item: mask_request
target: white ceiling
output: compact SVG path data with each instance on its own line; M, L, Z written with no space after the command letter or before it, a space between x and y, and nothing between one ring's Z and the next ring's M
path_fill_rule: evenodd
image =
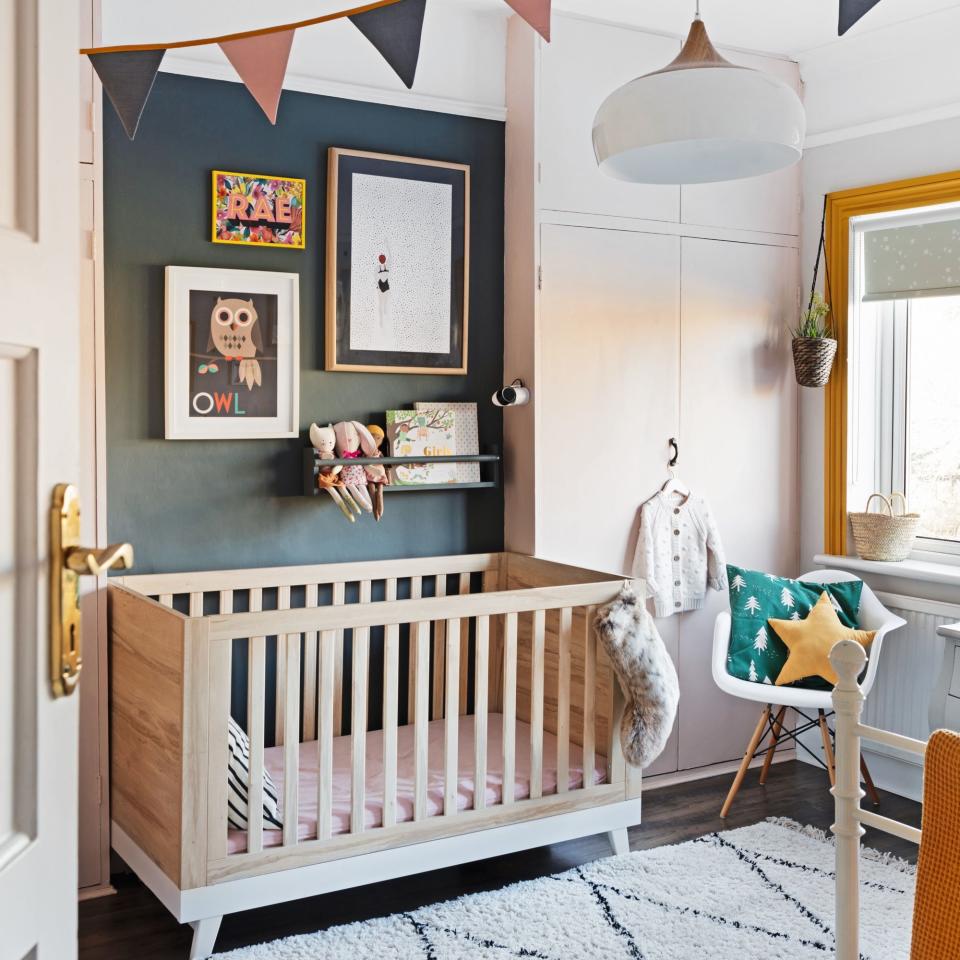
M715 43L786 56L796 60L810 50L837 43L838 0L701 0L701 12ZM696 0L553 0L554 9L614 22L634 25L648 30L673 34L685 34L693 17ZM941 11L959 8L960 4L946 0L882 0L845 36L850 38ZM477 7L505 7L503 0L439 0Z

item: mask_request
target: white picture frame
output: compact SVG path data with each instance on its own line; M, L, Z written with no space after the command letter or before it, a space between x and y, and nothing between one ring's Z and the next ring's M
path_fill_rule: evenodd
M167 266L165 272L165 438L170 440L203 439L262 439L299 437L299 274L292 273L178 266ZM241 356L229 356L233 345ZM214 316L214 309L222 302L224 307Z

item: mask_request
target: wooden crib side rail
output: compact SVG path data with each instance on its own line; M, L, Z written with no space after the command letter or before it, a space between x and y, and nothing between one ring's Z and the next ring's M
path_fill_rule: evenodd
M111 583L116 582L146 595L171 595L298 586L306 584L329 584L396 579L487 571L498 568L500 553L481 554L278 567L139 575L111 578Z
M357 604L335 607L303 608L208 616L211 641L229 640L259 635L273 635L354 628L366 628L388 624L443 620L511 613L525 613L607 603L618 595L623 580L543 588L506 591L494 594L480 594L387 601L374 604Z
M111 819L183 890L206 883L206 844L201 839L206 825L207 677L210 646L205 621L188 618L112 581L108 587L111 653L110 687L111 701Z

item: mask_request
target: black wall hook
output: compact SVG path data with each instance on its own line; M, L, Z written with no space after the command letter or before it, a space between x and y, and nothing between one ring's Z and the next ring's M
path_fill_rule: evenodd
M673 455L668 464L671 468L677 466L679 455L679 447L676 438L670 438L669 444L673 449Z

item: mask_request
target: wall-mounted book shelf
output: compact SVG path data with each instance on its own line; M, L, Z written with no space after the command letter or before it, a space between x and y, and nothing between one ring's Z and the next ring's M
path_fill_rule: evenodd
M320 466L379 465L388 468L392 466L432 463L475 463L480 465L481 478L478 482L406 485L389 484L385 488L386 493L491 489L500 486L500 473L501 457L499 453L486 453L475 455L460 455L429 457L419 456L414 457L342 458L321 461L313 448L303 449L303 491L305 496L315 496L323 492L318 489L316 479Z

